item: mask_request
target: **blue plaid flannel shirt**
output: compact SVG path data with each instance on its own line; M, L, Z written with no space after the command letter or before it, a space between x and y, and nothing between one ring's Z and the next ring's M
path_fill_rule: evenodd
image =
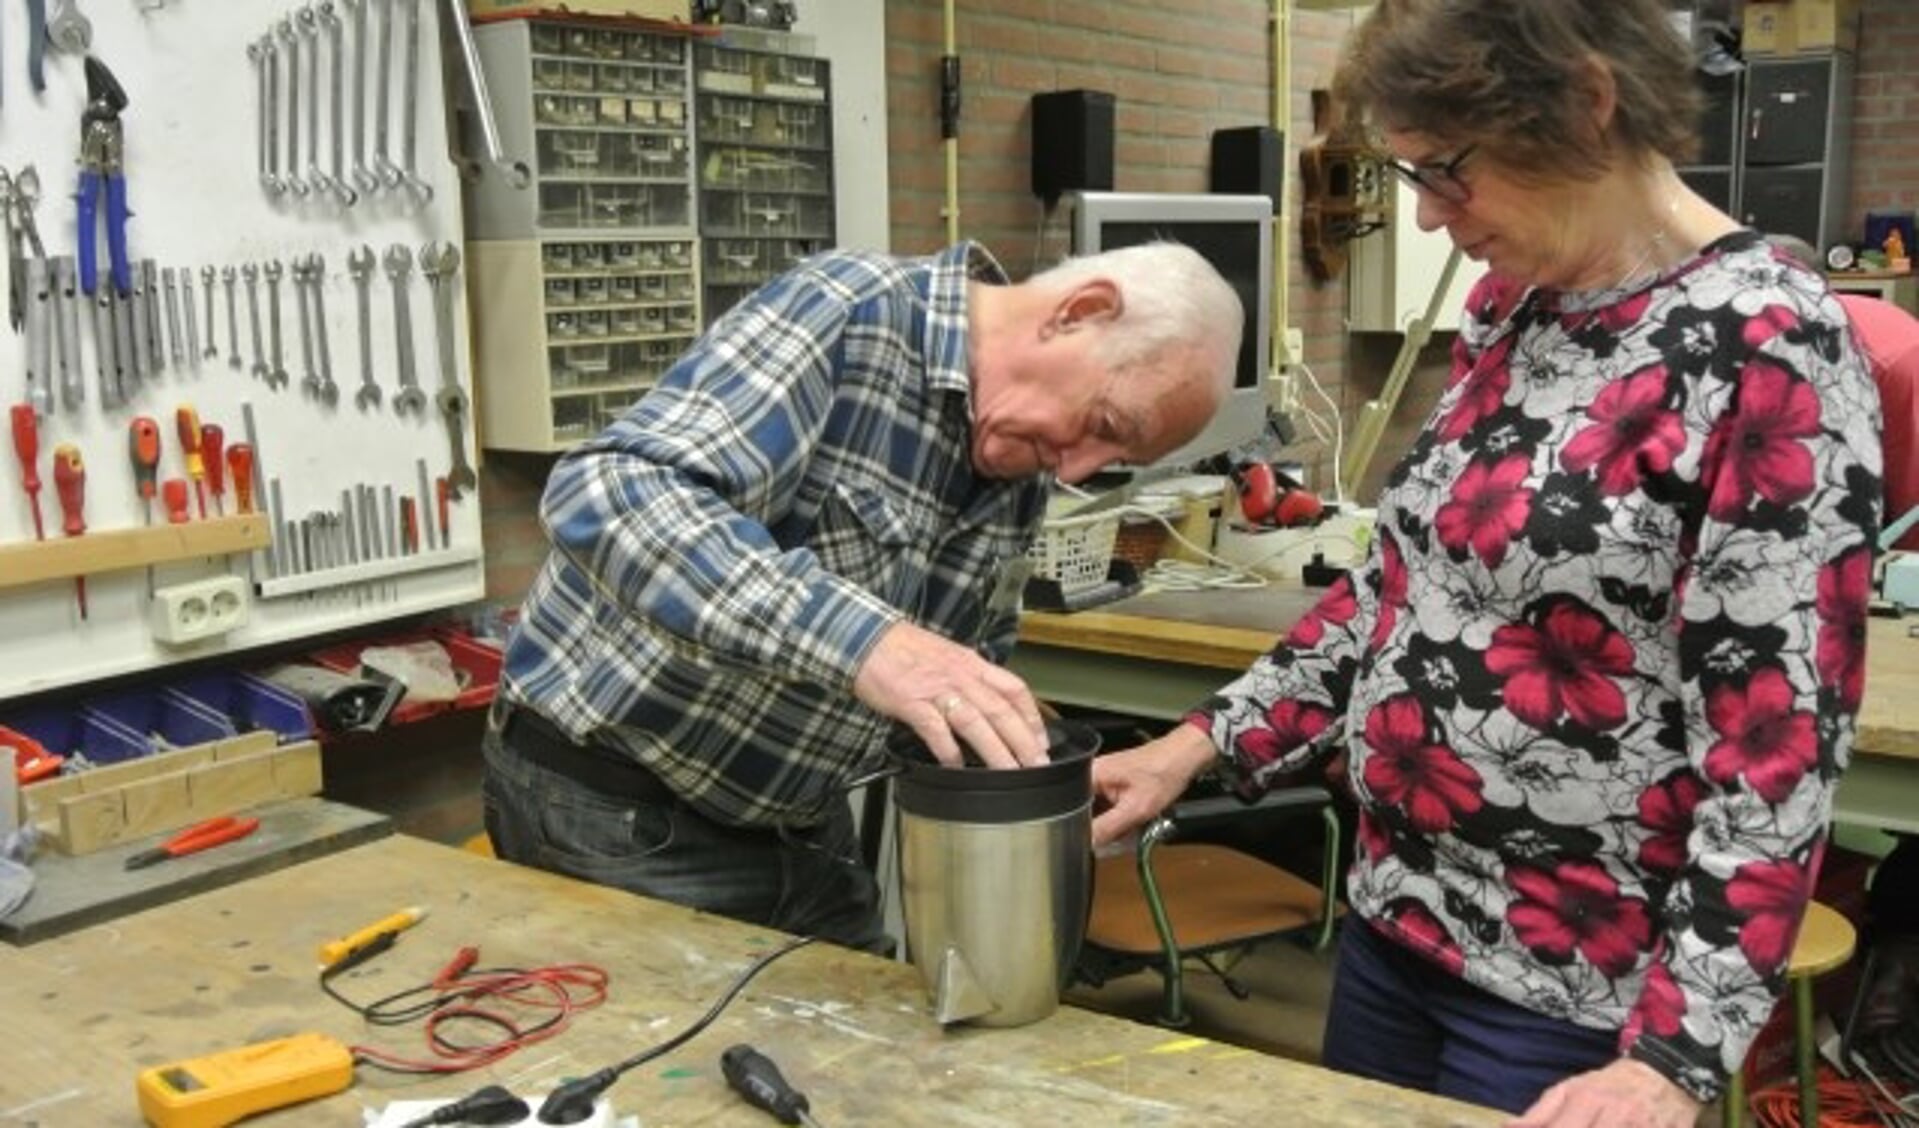
M625 749L704 814L734 825L812 824L872 760L891 723L851 696L852 678L884 628L907 619L1003 662L1016 632L1018 562L1038 529L1050 480L997 481L975 477L971 461L966 281L1007 281L984 248L962 243L930 258L902 259L861 252L829 252L774 280L726 314L624 418L559 461L546 487L540 511L553 546L506 650L501 692L509 703L533 709L575 738Z

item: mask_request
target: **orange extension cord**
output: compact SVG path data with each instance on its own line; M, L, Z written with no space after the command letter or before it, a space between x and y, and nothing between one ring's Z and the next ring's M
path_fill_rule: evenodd
M1870 1091L1870 1081L1844 1078L1822 1063L1817 1074L1818 1128L1884 1128L1886 1121L1877 1113L1873 1100L1880 1099ZM1753 1122L1761 1128L1801 1128L1799 1094L1796 1081L1771 1086L1750 1094L1749 1101Z

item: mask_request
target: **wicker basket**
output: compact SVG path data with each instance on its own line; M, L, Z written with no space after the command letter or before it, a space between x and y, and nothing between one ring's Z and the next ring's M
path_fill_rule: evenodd
M1028 551L1036 576L1055 581L1063 594L1080 591L1103 582L1107 577L1120 522L1118 512L1104 512L1078 517L1049 518L1043 523L1040 534Z

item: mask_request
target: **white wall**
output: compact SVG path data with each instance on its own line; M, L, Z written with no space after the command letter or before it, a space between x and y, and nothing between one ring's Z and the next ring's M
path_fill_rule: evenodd
M881 251L890 250L890 214L888 192L887 131L883 0L799 0L799 19L792 30L816 37L818 53L832 62L838 242L840 246Z

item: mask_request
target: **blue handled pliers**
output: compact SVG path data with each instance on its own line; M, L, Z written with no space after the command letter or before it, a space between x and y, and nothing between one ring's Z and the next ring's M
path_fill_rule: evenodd
M103 188L107 207L107 233L112 281L118 295L130 295L133 286L126 239L126 224L129 216L126 183L123 173L124 138L120 112L129 104L126 94L109 69L95 57L89 55L84 62L89 101L82 115L81 164L78 198L78 265L82 292L90 296L97 291L96 217Z

